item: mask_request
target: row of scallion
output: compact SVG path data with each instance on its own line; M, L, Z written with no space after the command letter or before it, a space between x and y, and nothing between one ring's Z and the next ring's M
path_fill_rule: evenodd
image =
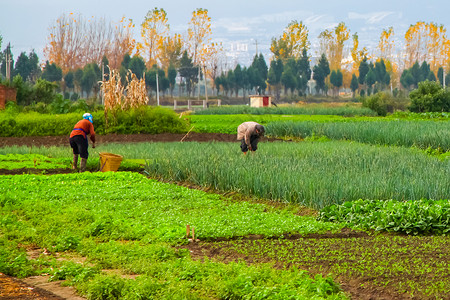
M296 203L316 208L321 208L328 205L359 199L394 199L398 200L437 199L447 199L450 194L450 160L441 160L428 156L417 150L407 148L375 146L341 141L331 141L326 143L316 142L292 143L288 142L260 143L259 148L255 153L244 155L240 152L238 143L222 143L218 142L204 143L172 143L112 144L100 146L93 150L101 152L106 150L130 158L147 158L146 171L152 176L174 181L184 181L222 191L234 191L249 195L277 201Z
M313 105L294 106L264 107L259 108L241 105L237 105L214 107L204 110L200 110L195 112L196 115L228 115L241 114L264 115L270 114L283 115L327 115L350 116L377 116L376 112L368 108L355 105L336 106L316 105L312 104Z
M416 120L412 121L404 120L375 120L377 121L335 122L319 122L311 121L295 122L291 121L283 122L272 122L266 125L268 134L275 137L295 137L304 138L312 136L325 136L331 139L342 139L355 141L372 144L403 146L409 147L414 146L421 148L426 148L430 147L435 149L440 148L444 151L450 150L450 122L446 121L430 121Z

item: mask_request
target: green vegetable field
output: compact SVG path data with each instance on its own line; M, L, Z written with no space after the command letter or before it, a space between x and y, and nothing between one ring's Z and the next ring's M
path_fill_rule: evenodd
M288 114L252 110L240 115L229 107L216 114L195 114L166 119L174 125L173 133L224 134L236 135L236 128L242 121L255 120L266 126L268 139L261 141L255 153L241 154L238 141L171 141L133 142L132 136L123 136L125 142L108 142L106 132L98 135L107 141L89 149L88 172L79 173L71 169L71 148L59 143L40 145L29 143L34 137L0 137L0 273L19 278L36 276L74 288L78 296L88 299L370 299L373 295L385 299L447 299L450 292L449 263L450 235L450 193L449 124L446 118L427 118L417 115L379 118L357 109L342 109L334 115L319 115L311 111L293 110ZM168 111L149 111L139 115L124 115L127 125L114 134L120 136L120 130L154 130L143 120ZM103 151L124 156L118 172L100 172L99 155ZM21 119L1 116L11 124L34 124L33 115ZM142 117L139 125L131 120Z

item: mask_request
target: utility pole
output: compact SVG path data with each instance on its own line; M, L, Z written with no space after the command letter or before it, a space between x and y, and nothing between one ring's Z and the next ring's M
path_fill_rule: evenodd
M9 81L7 82L11 82L11 61L12 61L11 57L10 42L7 47L6 56L6 79Z
M204 108L207 108L208 97L207 88L207 84L206 69L204 65L203 67L203 74L204 78L205 92L205 97Z
M158 70L156 73L156 86L157 102L157 106L161 105L160 104L159 97L159 89Z
M256 39L254 43L256 46L256 55L258 55L258 42Z
M200 99L200 66L198 66L198 85L197 83L198 91L198 102Z

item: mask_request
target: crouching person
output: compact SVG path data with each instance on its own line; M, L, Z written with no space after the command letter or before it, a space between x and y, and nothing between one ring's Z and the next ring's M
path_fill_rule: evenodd
M249 151L257 151L257 145L259 141L260 137L264 136L265 128L261 125L255 122L244 122L238 126L237 131L237 140L241 140L241 150L245 155Z

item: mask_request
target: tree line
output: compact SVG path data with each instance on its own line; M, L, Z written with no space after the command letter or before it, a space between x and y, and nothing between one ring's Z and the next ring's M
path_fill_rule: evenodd
M313 92L328 95L338 95L341 88L350 89L354 94L369 95L384 90L396 91L403 89L408 91L418 87L418 83L425 80L438 80L441 84L450 82L444 67L449 65L450 42L443 26L432 23L418 22L410 26L404 36L404 49L395 49L393 28L382 29L377 50L369 54L368 48L360 46L358 33L351 33L343 21L334 28L322 31L319 35L315 54L312 53L308 28L302 21L292 20L279 37L272 37L270 50L272 54L268 66L262 54L257 54L249 67L242 66L238 63L231 68L225 68L225 52L221 44L212 42L211 19L208 15L208 10L199 8L193 12L186 33L171 33L166 11L160 7L148 11L139 28L141 40L133 39L135 26L132 20L123 18L118 22L108 22L104 19L86 19L82 15L62 14L49 30L48 42L44 50L45 63L41 65L35 52L21 53L13 63L12 76L20 75L23 81L33 83L40 79L55 83L63 93L70 92L73 99L83 94L87 97L98 94L99 88L98 83L108 75L110 69L119 70L123 79L129 69L139 78L144 77L148 90L153 94L158 87L160 92L172 94L178 82L179 93L192 96L200 79L206 78L216 94L239 96L254 93L272 93L279 99L282 94L300 96ZM6 54L13 56L8 46L0 55L0 74L6 74Z

